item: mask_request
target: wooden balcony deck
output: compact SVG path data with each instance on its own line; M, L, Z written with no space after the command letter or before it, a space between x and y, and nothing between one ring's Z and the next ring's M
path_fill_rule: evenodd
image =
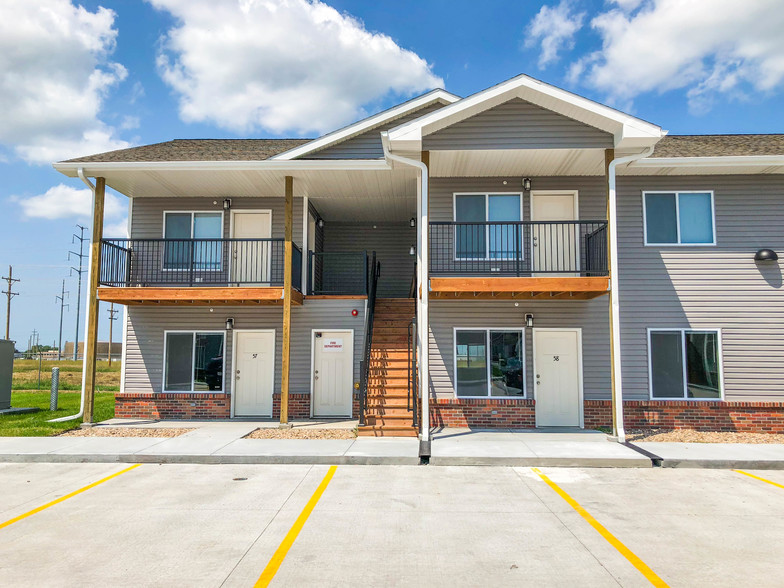
M99 287L98 292L99 300L127 305L153 305L206 306L233 305L283 305L283 287L190 287ZM292 305L302 305L303 296L299 291L292 290Z
M561 276L557 277L430 277L430 299L437 299L557 299L588 300L607 294L609 290L609 277L574 277Z

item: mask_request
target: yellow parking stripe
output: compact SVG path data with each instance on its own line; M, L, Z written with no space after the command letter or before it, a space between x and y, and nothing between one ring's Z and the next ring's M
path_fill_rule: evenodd
M72 497L82 493L103 483L119 476L140 466L142 464L136 464L106 477L80 489L70 493L48 503L0 524L0 529L4 528L10 525L42 511L62 502Z
M318 487L275 552L257 581L254 587L264 587L268 586L276 574L287 554L310 515L323 494L335 473L337 466L331 466Z
M755 479L777 487L784 489L784 485L766 479L744 471L735 469L737 470L733 470L733 471Z
M589 513L567 493L551 480L536 467L531 469L560 496L618 551L653 585L659 587L667 587L668 585L656 574L637 556L614 536Z

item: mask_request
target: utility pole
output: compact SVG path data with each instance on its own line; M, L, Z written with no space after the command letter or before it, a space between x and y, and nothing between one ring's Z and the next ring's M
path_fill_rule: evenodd
M18 295L18 292L13 292L12 289L13 284L20 281L19 279L13 279L12 266L9 265L9 275L1 278L7 282L7 290L1 292L7 296L7 315L5 335L5 340L10 340L10 323L11 301L12 297Z
M65 291L65 280L63 280L61 294L60 296L56 296L56 301L59 301L61 306L60 313L59 339L58 344L58 361L60 361L62 357L62 335L63 317L63 313L64 307L70 306L64 302L65 298L69 293Z
M112 302L108 310L110 323L109 324L109 337L108 360L108 365L111 366L112 356L112 333L113 321L117 320L117 316L118 310L113 310L114 303Z
M84 242L90 239L84 236L84 232L87 228L80 225L76 225L80 230L80 235L72 234L72 245L77 239L80 245L79 250L79 254L73 251L69 251L68 258L70 261L72 255L78 258L79 262L79 268L71 267L71 276L75 271L78 275L77 303L76 322L76 331L74 344L73 359L75 362L78 358L79 327L81 294L82 274L86 271L83 266L83 261L88 255L83 253L83 246Z

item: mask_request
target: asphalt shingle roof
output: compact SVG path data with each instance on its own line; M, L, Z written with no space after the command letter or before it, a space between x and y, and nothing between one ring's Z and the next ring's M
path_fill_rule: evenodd
M289 150L308 142L313 139L179 139L165 142L118 150L66 160L70 163L85 162L153 162L176 161L260 161Z
M652 158L693 157L739 156L776 155L784 154L784 134L756 134L754 135L667 135L657 143Z

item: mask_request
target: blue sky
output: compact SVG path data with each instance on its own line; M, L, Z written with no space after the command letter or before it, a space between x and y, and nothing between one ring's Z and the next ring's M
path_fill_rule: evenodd
M54 300L64 278L71 294L62 339L74 340L76 283L66 256L76 223L89 224L84 186L53 171L51 161L127 146L184 138L315 136L438 85L463 97L523 72L651 121L674 133L783 133L784 13L774 0L636 0L524 2L515 1L403 0L375 2L344 0L316 3L299 0L119 0L74 4L68 0L5 0L0 9L0 276L12 263L21 295L13 299L11 335L23 348L34 328L49 345L57 338L59 312ZM112 199L105 221L110 234L118 235L124 223L124 196ZM101 339L108 337L107 312L101 309Z

